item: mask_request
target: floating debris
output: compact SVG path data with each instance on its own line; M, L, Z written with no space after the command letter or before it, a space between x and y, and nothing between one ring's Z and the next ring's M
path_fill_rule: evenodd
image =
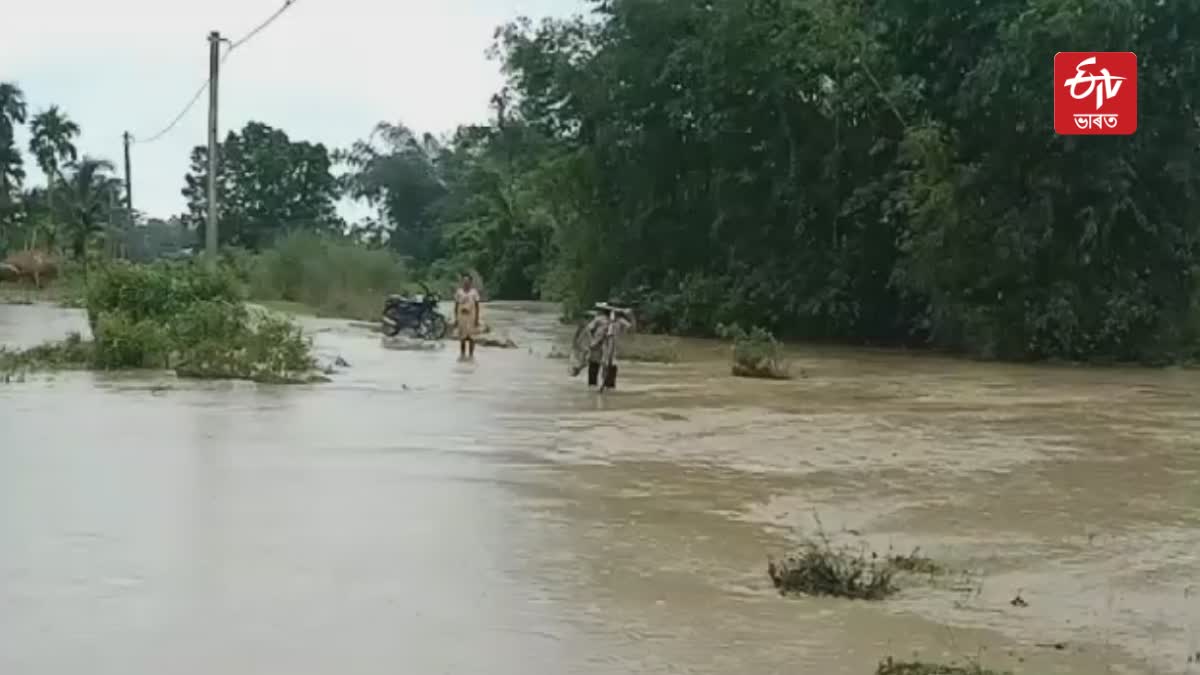
M945 568L926 556L921 555L919 547L907 555L893 555L888 558L888 562L895 570L908 573L934 575L943 573Z
M1007 675L996 671L986 670L978 665L961 666L934 664L918 662L896 662L890 659L880 664L875 675Z

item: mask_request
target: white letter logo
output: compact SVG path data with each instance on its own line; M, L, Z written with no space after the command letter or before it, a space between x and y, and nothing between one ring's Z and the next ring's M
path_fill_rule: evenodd
M1122 82L1127 78L1114 76L1105 68L1100 68L1100 76L1088 74L1083 67L1096 64L1097 59L1093 56L1081 61L1076 67L1076 76L1066 80L1064 86L1070 87L1070 94L1075 100L1083 99L1091 95L1094 89L1096 96L1096 110L1100 109L1106 99L1112 99L1120 89ZM1077 86L1084 83L1088 85L1086 90L1082 93L1077 93ZM1097 81L1103 81L1103 87L1096 87Z

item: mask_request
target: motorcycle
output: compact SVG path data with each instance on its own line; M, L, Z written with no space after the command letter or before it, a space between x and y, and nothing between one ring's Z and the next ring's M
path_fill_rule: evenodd
M445 337L448 327L447 321L438 310L439 298L422 282L423 294L416 298L400 295L390 295L385 300L382 316L382 332L391 338L403 331L410 331L415 337L426 340L438 340Z

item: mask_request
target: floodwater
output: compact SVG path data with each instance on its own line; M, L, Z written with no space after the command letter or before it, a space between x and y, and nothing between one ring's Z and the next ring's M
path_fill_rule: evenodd
M545 355L560 328L551 307L497 304L486 315L522 348L479 350L475 364L457 364L453 346L439 352L385 351L376 336L341 322L305 320L323 357L341 356L350 363L329 384L299 387L181 381L165 374L59 373L0 385L0 673L7 675L290 675L440 673L501 675L659 673L871 675L880 658L974 661L1028 674L1187 673L1200 646L1200 374L1186 371L1104 370L986 365L919 355L806 348L795 350L798 378L787 383L731 379L721 348L695 342L678 365L625 364L619 391L599 397ZM909 580L899 597L880 603L778 597L765 575L765 556L814 531L818 518L828 537L907 553L915 547L956 571L946 577ZM0 344L32 344L85 326L80 314L45 306L0 306Z

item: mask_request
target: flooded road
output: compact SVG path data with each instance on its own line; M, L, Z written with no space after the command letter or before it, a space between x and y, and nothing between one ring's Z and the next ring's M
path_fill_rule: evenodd
M985 666L1028 674L1189 673L1188 655L1200 650L1200 374L1186 371L1100 370L985 365L924 356L807 348L795 350L797 380L779 383L733 379L719 346L692 343L678 365L627 364L618 391L599 398L545 354L562 329L545 306L487 306L487 317L521 349L480 349L475 364L456 364L454 350L415 352L382 350L377 336L336 321L305 320L323 357L342 356L351 364L328 384L300 387L182 381L166 374L59 373L0 386L0 673L22 675L430 673L537 674L661 673L870 675L881 658L977 659ZM905 552L917 547L957 572L911 585L883 604L778 597L765 576L765 556L812 532L817 516L831 538ZM0 344L28 344L86 328L81 314L44 306L0 306Z

